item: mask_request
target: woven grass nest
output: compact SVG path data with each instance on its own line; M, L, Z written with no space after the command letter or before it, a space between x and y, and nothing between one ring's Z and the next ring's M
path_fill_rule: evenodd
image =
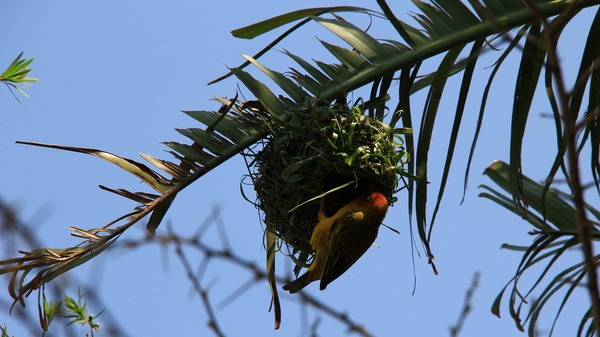
M336 104L338 105L314 106L288 112L289 122L284 123L274 118L269 118L263 123L271 135L264 141L262 150L254 154L254 159L248 168L257 194L256 206L265 214L263 219L267 230L275 234L279 242L287 244L288 254L296 264L296 272L302 267L307 267L307 262L314 253L310 245L310 240L314 226L318 223L318 215L320 208L320 195L345 187L364 179L375 182L380 186L380 190L392 204L396 200L393 196L397 191L404 164L408 158L401 139L395 139L393 128L371 116L365 115L361 107Z

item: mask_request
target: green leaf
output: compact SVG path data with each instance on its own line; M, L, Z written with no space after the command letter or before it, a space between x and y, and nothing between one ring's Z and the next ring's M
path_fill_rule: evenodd
M463 201L466 194L467 185L472 161L479 136L484 118L487 101L493 81L501 66L513 49L519 45L519 42L529 28L529 26L527 25L522 28L519 31L511 41L509 45L495 63L494 67L489 77L483 93L475 132L473 138L465 171L463 194Z
M459 131L461 125L468 94L470 90L471 82L475 68L476 62L480 53L483 51L484 40L478 40L473 44L465 70L459 93L457 108L455 113L455 117L450 138L443 172L441 178L440 187L438 192L437 201L435 206L430 224L430 232L435 220L442 200L449 174L450 168L455 150ZM448 76L452 75L452 69L448 72Z
M294 11L271 18L245 27L234 30L231 32L233 36L246 39L251 39L284 25L295 21L310 17L317 16L327 13L342 12L361 12L377 14L377 13L366 8L347 6L340 6L336 7L332 7L312 8Z
M335 19L325 19L317 17L313 17L313 20L319 23L332 32L337 35L356 50L371 63L375 66L383 65L383 60L389 59L393 55L389 48L387 48L362 30L346 21L343 18L336 16Z
M244 84L264 106L270 114L279 119L285 120L287 118L284 112L289 108L284 104L262 83L255 79L246 72L239 69L233 68L231 70L235 76L243 82Z
M173 196L173 197L160 204L157 208L153 211L149 221L146 226L146 228L150 233L154 235L156 231L174 200L176 195Z
M281 88L297 103L295 104L302 104L303 100L308 94L302 90L299 86L289 79L282 74L271 70L265 67L253 58L246 55L242 55L258 68L266 74Z
M541 71L545 52L540 46L538 42L540 38L540 25L536 24L531 26L523 52L515 89L513 110L512 115L510 143L510 159L511 193L513 198L518 201L517 205L521 205L528 202L521 194L520 180L521 174L521 162L522 144L527 121L533 98Z
M359 71L371 66L361 55L358 51L351 50L334 45L328 43L323 41L319 41L345 66L348 67L350 71L355 72Z
M421 127L419 131L419 138L417 143L416 164L416 176L426 181L428 180L427 171L427 165L430 147L431 139L430 135L432 134L443 91L451 70L456 60L465 46L461 45L448 52L439 66L431 86L428 96L422 119ZM428 243L431 233L432 227L430 226L427 234L426 208L427 196L427 184L416 182L416 202L415 207L418 233L422 241Z

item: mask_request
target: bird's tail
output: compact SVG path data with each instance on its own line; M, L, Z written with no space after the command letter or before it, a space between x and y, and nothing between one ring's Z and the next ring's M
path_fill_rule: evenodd
M283 290L289 291L291 295L292 294L295 293L301 290L313 281L315 281L308 277L311 275L308 273L306 273L299 277L295 280L283 286Z

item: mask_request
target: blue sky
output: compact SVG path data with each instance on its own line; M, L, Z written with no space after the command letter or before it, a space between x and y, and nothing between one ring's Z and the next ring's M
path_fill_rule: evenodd
M98 189L97 185L140 191L146 189L133 176L91 156L14 144L17 140L96 148L140 161L139 152L170 160L162 141L186 141L173 128L202 127L180 110L217 110L220 105L210 100L211 96L234 96L239 82L232 78L212 86L206 84L244 61L240 54L252 55L278 35L272 34L248 41L231 37L231 30L296 9L347 4L377 9L375 1L252 1L227 0L216 2L183 1L9 2L3 4L0 65L3 69L23 50L26 58L35 57L30 75L41 80L25 90L31 98L18 96L28 109L19 104L6 88L0 88L0 152L3 162L0 168L0 197L17 208L49 247L59 248L77 244L77 239L70 236L68 227L96 228L133 209L134 203ZM473 90L447 192L434 229L432 247L440 275L434 276L425 258L416 256L413 266L405 196L401 191L398 202L389 212L385 223L401 231L401 236L382 228L376 244L362 259L321 293L314 284L307 291L363 325L376 336L449 336L449 327L456 323L475 271L482 274L462 336L520 336L504 305L502 320L488 311L495 297L513 275L521 255L499 248L504 243L527 245L532 241L527 223L484 198L478 198L477 186L490 181L480 174L494 160L508 160L511 98L519 58L513 56L497 79L471 173L466 200L461 207L464 164L475 125L481 93ZM166 254L155 244L137 250L108 252L72 272L82 282L97 286L109 310L130 336L209 336L206 313L171 248ZM239 155L195 183L179 195L158 232L164 233L167 221L181 235L193 233L216 205L221 207L223 224L234 252L262 266L263 262L262 229L256 210L238 193L241 176L247 171ZM318 311L303 311L293 296L282 293L283 322L280 331L273 331L273 316L268 311L270 297L267 283L258 283L236 300L215 313L227 336L306 336L302 323L321 315L320 336L344 335L343 326ZM524 172L538 181L544 178L555 146L553 121L540 115L549 110L541 94L536 100L524 147ZM333 62L316 37L335 44L344 44L317 23L311 23L278 46L303 57ZM252 277L248 272L217 260L210 265L203 282L212 283L211 298L217 304ZM442 109L434 138L430 179L433 192L437 190L457 95L449 89L444 98L448 108ZM568 68L567 78L573 78L579 52L585 39L574 24L560 54ZM578 296L559 324L557 335L570 335L588 301L584 296ZM498 53L486 55L478 65L476 89L483 87ZM273 50L261 62L276 70L285 71L293 62ZM399 39L386 22L376 19L369 33L378 38ZM0 308L0 324L6 324L14 336L28 335L7 313L8 308ZM409 1L401 1L393 7L399 18L414 22L404 14L417 9ZM122 239L133 239L145 236L141 222L123 235ZM290 275L291 263L278 255L278 275ZM346 15L360 27L367 27L370 21L364 16ZM218 234L213 227L207 234L206 239L218 248ZM577 23L587 27L592 15L583 12ZM36 310L34 296L27 301L29 310ZM202 256L190 251L195 266ZM540 328L542 334L551 326L547 319ZM458 76L449 86L458 87ZM259 70L247 68L260 78ZM248 99L249 91L241 89Z

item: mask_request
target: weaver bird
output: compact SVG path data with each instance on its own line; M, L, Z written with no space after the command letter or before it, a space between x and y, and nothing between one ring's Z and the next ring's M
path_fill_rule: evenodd
M327 217L323 207L327 199L323 200L319 214L319 223L315 226L311 238L310 243L315 252L314 260L306 272L294 281L286 284L283 289L295 294L313 281L320 280L320 290L324 290L327 285L339 277L355 263L368 249L373 243L377 236L379 227L384 219L389 205L386 196L374 190L371 186L366 186L358 197L341 207L334 215Z

